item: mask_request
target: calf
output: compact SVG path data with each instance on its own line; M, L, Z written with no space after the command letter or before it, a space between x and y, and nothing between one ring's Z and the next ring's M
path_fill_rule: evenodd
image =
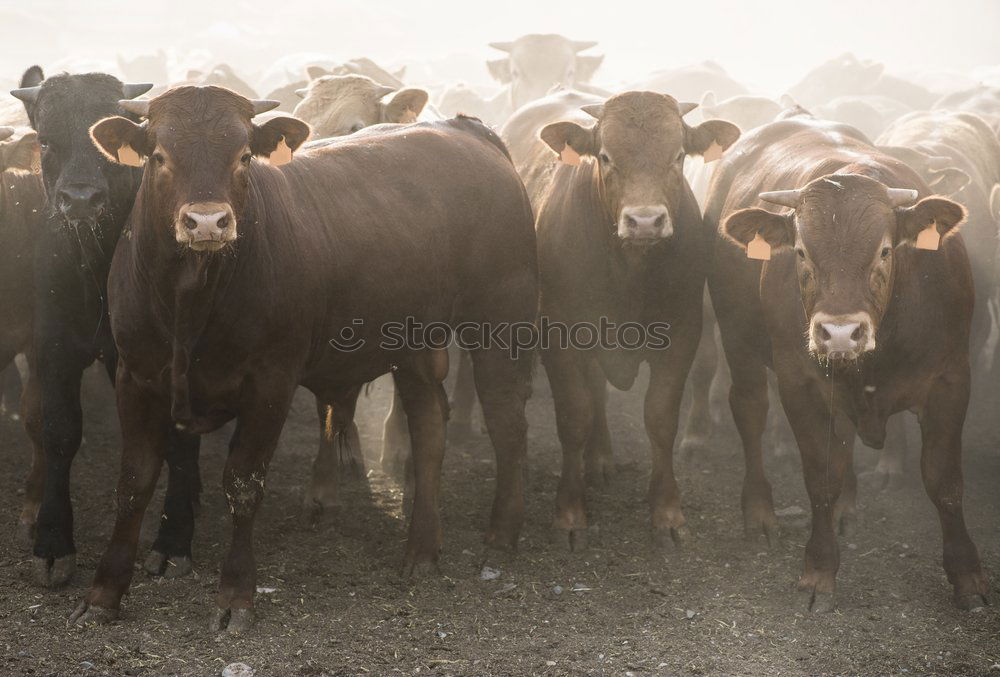
M889 416L908 409L917 411L922 431L922 469L926 490L938 511L944 538L944 565L960 608L982 605L988 587L975 546L967 533L962 508L961 433L970 391L969 334L973 303L973 284L966 250L957 229L966 215L961 205L932 195L914 170L874 149L854 128L804 119L775 122L745 136L719 166L705 213L706 223L742 249L721 240L717 245L708 280L733 380L730 401L748 460L744 503L750 502L765 530L774 528L769 489L760 462L761 440L767 409L765 366L776 371L781 400L799 447L812 511L812 527L799 586L807 593L812 611L831 611L839 559L835 528L853 511L855 488L851 454L856 433L867 446L882 448ZM781 214L759 208L761 202L789 208Z
M89 126L103 117L122 112L118 102L145 93L152 85L125 84L106 74L59 75L45 80L41 69L33 67L22 77L22 87L12 92L25 106L40 145L42 177L47 198L43 223L34 233L34 270L33 349L29 355L30 374L24 395L25 423L36 448L32 476L45 468L40 506L36 490L30 487L22 520L23 529L34 532L35 579L45 587L66 584L76 567L72 507L69 493L71 464L80 445L82 433L81 378L85 369L101 358L113 380L117 359L108 319L106 281L116 243L135 196L141 174L130 167L109 163L90 143ZM190 547L197 490L197 438L173 433L168 458L171 470L161 527L148 565L162 573L171 559L170 575L190 572Z
M610 459L610 438L604 412L606 381L622 390L631 388L642 361L649 362L651 376L645 399L645 422L654 455L649 490L651 520L655 541L665 543L682 539L685 521L673 469L673 450L684 383L699 341L708 239L703 232L700 211L682 172L685 157L723 151L739 137L739 129L726 121L712 120L691 128L681 118L696 106L654 92L627 92L597 104L590 104L541 130L541 139L571 164L557 167L537 217L542 318L569 326L585 323L596 329L604 319L619 327L631 322L650 338L643 346L608 345L595 349L556 343L543 348L542 358L552 388L559 437L563 450L563 470L557 494L555 527L565 532L571 549L582 546L588 524L584 498L585 458ZM656 337L669 324L669 349ZM587 119L598 121L592 126L584 126Z
M447 351L411 341L400 348L384 341L388 323L471 322L492 327L500 338L510 335L508 323L531 323L537 310L537 267L530 205L501 141L480 122L464 118L366 133L315 145L285 164L310 134L307 124L283 115L255 125L253 117L277 104L251 101L217 87L179 87L149 101L124 104L148 119L141 124L121 116L101 120L90 133L112 162L147 157L142 186L109 277L112 328L119 351L117 394L123 433L123 451L115 528L88 595L72 618L79 620L116 613L132 575L139 526L156 480L169 431L178 426L198 434L237 421L222 481L233 518L233 541L224 562L212 628L240 631L252 623L256 568L253 551L253 521L262 497L267 469L296 388L304 384L322 401L336 402L355 396L359 385L392 370L406 412L413 449L415 493L403 571L408 574L435 567L442 541L438 508L447 404L442 385L448 369ZM486 540L492 546L515 548L523 512L522 470L526 441L525 407L531 361L512 357L499 341L474 351L475 381L498 462L497 492Z

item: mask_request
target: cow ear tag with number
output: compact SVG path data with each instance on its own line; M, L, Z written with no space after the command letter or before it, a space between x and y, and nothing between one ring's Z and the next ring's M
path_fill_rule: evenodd
M281 166L292 161L292 152L285 141L284 136L282 136L279 141L275 149L268 157L269 164L273 166Z
M703 162L707 163L715 161L721 158L723 154L723 148L715 141L713 141L707 150L702 154Z
M126 143L119 148L117 152L118 161L122 164L134 167L142 167L143 163L142 159L136 151L132 148L130 144Z
M572 147L569 143L566 143L560 154L560 159L562 163L572 166L578 166L580 163L580 155Z
M747 245L746 249L748 258L758 260L768 261L771 257L771 247L761 236L759 231Z
M918 234L915 245L917 249L930 250L938 250L940 242L940 235L937 230L935 222L931 222L927 227Z

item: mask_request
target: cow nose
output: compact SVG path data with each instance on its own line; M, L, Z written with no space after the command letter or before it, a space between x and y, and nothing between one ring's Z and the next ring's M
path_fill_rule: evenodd
M194 211L187 211L183 217L183 224L187 229L196 233L203 233L207 234L220 233L228 227L230 217L227 211L222 210L210 213L205 213Z
M106 205L106 194L102 189L91 186L81 185L71 185L60 188L57 192L57 206L66 219L91 219L100 216Z
M179 212L175 226L175 236L179 243L186 244L199 251L214 251L236 239L236 222L234 213L230 205L224 202L213 202L211 203L194 203L187 206Z
M633 240L649 240L669 237L672 233L668 212L665 206L658 205L656 206L630 207L623 209L619 224L619 238Z
M866 321L841 321L833 320L829 321L817 320L813 326L813 338L819 354L832 359L855 359L863 352L868 349L870 329Z

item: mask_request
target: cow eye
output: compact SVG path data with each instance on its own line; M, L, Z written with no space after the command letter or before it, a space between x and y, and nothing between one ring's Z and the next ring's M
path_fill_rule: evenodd
M882 248L880 255L882 259L884 259L888 258L891 252L891 248L892 247L886 246Z
M598 156L599 161L601 164L610 165L611 161L610 157L605 152L601 151Z
M683 162L685 155L685 153L682 149L678 154L675 159L675 162L679 163Z
M805 253L803 248L796 248L796 253L800 259L805 259Z
M249 165L252 159L252 154L248 152L241 155L240 162L244 165Z
M155 164L161 166L165 163L165 159L163 155L158 152L154 152L151 157Z
M364 128L364 125L361 123L356 123L351 127L350 132L352 134L357 132Z

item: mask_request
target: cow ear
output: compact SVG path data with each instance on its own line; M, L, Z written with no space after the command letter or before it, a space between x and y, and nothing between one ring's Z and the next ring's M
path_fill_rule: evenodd
M40 173L40 151L36 132L32 130L25 133L15 140L0 144L0 171L12 171L18 173Z
M31 87L35 87L41 84L45 77L42 68L37 65L32 65L23 73L18 87L24 88Z
M693 128L685 126L685 152L690 155L701 155L706 163L720 158L725 150L738 140L741 133L739 128L732 123L722 120L709 120Z
M739 246L747 249L748 256L752 258L769 259L771 251L792 246L795 240L794 211L779 215L760 208L749 208L735 211L727 217L722 225L722 232L725 237ZM766 245L762 255L754 250L762 244Z
M962 190L970 183L971 179L967 173L956 167L947 167L940 170L932 171L928 178L928 185L933 192L940 195L953 196Z
M510 59L507 57L493 60L488 60L487 64L490 75L496 80L504 84L510 83L512 79L510 65Z
M589 82L597 70L603 62L604 55L576 55L575 82Z
M595 128L586 128L573 122L563 121L547 125L540 131L540 138L554 151L558 154L564 163L574 165L579 163L579 155L596 155L598 151Z
M126 118L119 116L104 118L93 125L90 130L91 139L100 151L112 162L138 167L143 165L142 157L149 154L148 142L146 134L146 123L138 124Z
M383 104L382 113L383 122L396 123L414 123L428 101L429 95L425 90L417 88L404 88L393 93L390 100Z
M896 244L903 243L915 244L919 249L938 249L940 239L944 238L957 231L959 226L966 220L966 209L954 201L938 196L923 198L914 207L896 207L897 227Z
M254 124L251 145L251 151L256 155L266 157L271 165L279 166L290 162L293 154L309 136L311 132L309 125L297 118L286 116L277 116L260 125Z
M331 71L319 65L308 65L305 69L307 79L311 81L326 75L330 75Z

